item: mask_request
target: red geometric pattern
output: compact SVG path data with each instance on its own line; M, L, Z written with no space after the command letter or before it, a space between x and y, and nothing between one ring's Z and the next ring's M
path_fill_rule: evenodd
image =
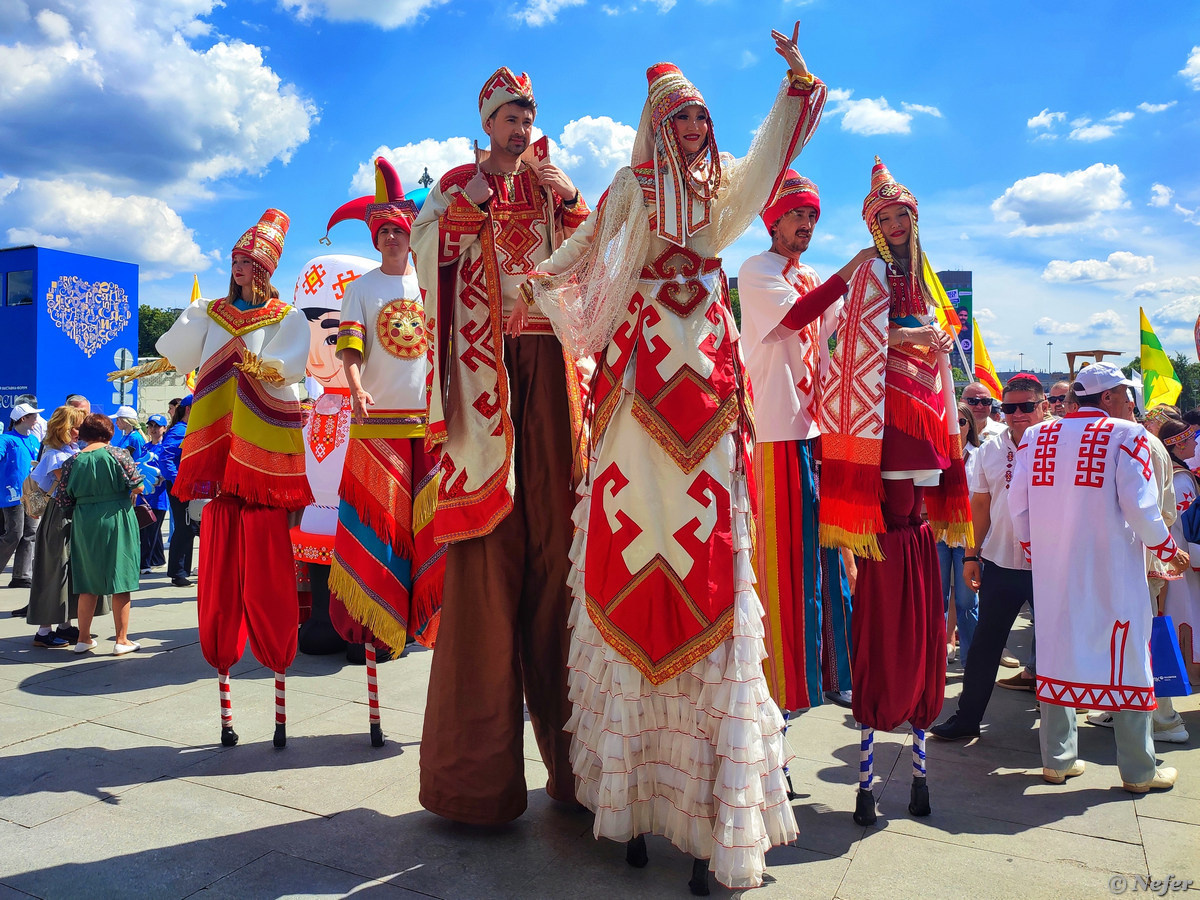
M1037 434L1032 472L1031 485L1036 486L1054 486L1054 478L1056 447L1062 425L1062 419L1056 421L1040 429Z
M1153 546L1148 546L1147 550L1154 554L1161 562L1167 562L1174 558L1178 552L1178 546L1172 537L1168 534L1167 539L1160 544Z
M1036 695L1039 701L1063 706L1113 711L1124 710L1150 711L1157 708L1153 687L1139 687L1080 683L1048 678L1038 674Z
M1143 477L1148 482L1152 477L1152 469L1151 454L1146 436L1142 435L1136 438L1134 444L1134 449L1130 450L1127 446L1121 444L1121 449L1129 455L1141 465Z
M525 168L516 174L511 183L512 190L510 195L508 182L504 176L487 174L488 181L500 202L490 207L496 246L501 267L507 275L521 275L535 268L530 253L542 244L545 234L543 228L549 221L544 194L534 180L531 169Z
M315 263L304 273L303 280L303 289L305 294L311 295L315 295L319 289L324 285L324 280L326 275L326 271L321 263Z
M1081 436L1076 467L1075 486L1102 488L1104 483L1104 475L1106 467L1107 446L1111 438L1114 426L1111 420L1105 419L1088 423Z
M348 285L360 277L360 273L355 273L352 269L345 272L339 273L333 287L333 292L336 299L340 302L344 299L345 290Z

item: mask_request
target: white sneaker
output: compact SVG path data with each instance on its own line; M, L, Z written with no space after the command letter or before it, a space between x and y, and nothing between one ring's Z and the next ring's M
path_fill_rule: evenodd
M1110 728L1114 727L1113 713L1105 711L1090 713L1085 720L1090 724Z
M1181 720L1179 723L1171 723L1161 726L1156 722L1153 734L1153 740L1157 741L1173 743L1186 743L1189 739L1189 734Z

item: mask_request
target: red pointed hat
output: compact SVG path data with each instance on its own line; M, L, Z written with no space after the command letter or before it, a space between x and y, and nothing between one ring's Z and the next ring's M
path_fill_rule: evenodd
M500 67L486 81L479 95L479 107L481 122L486 123L493 113L504 104L518 100L534 101L531 79L524 71L518 78L508 67Z
M405 197L399 177L394 168L388 160L381 156L375 159L376 179L376 194L357 198L344 204L330 217L324 242L328 243L328 231L337 223L350 219L364 220L370 229L373 243L378 248L377 239L378 230L385 224L393 224L411 234L411 226L418 213L417 205Z
M784 174L783 180L774 197L761 214L763 222L769 233L781 217L791 210L802 207L810 207L816 210L819 220L820 212L820 200L817 185L809 179L789 168Z
M879 212L888 206L899 204L909 208L914 222L917 218L917 199L905 186L897 182L877 155L872 172L871 189L864 201L862 213L864 220L871 226Z
M289 216L277 209L271 208L263 213L258 223L243 234L235 244L231 254L245 256L257 263L270 275L276 270L282 253L286 234L290 224Z
M668 62L662 62L649 67L646 73L651 111L652 126L656 132L666 120L681 108L691 105L707 106L701 94L689 80L685 77L677 66Z

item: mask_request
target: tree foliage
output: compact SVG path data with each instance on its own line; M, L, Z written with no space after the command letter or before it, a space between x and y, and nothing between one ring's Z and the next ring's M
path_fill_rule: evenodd
M156 341L171 327L178 315L178 311L163 309L142 303L139 307L139 338L138 353L139 357L154 356L159 355L155 348Z

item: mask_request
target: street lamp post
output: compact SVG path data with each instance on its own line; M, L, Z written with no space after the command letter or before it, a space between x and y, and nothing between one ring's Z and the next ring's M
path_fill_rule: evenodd
M1019 355L1020 360L1019 367L1019 371L1024 371L1024 367L1023 360L1024 355L1022 351Z
M1047 373L1049 377L1052 371L1052 350L1053 344L1052 340L1047 342L1048 352L1048 358Z

